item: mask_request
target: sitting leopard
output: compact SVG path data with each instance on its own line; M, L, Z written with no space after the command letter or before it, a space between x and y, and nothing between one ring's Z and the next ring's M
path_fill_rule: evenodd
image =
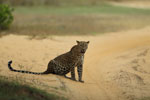
M74 45L69 52L63 54L58 56L52 60L48 63L48 67L46 71L38 73L39 72L33 72L21 70L18 70L14 69L11 67L12 61L9 61L8 63L8 67L11 71L24 73L33 74L41 75L42 74L48 74L52 73L53 74L62 75L66 77L65 75L70 72L71 72L71 78L69 78L76 81L75 74L75 68L77 65L78 78L79 76L78 80L81 82L85 82L82 79L82 74L84 55L88 47L89 41L88 42L82 41L76 41L77 43L77 45Z

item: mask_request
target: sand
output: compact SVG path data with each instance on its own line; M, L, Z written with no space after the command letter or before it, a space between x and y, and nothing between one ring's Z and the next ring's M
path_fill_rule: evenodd
M27 36L8 35L0 38L0 75L8 77L8 79L14 79L19 81L25 84L28 84L44 90L62 95L69 98L69 100L134 100L138 98L150 97L150 32L150 26L145 28L136 30L132 30L123 32L111 33L102 35L92 36L52 36L45 39L40 40L36 39L31 39ZM7 64L9 60L13 60L12 66L17 69L30 70L30 71L39 72L46 70L48 62L55 57L70 50L71 47L76 44L76 40L81 40L90 41L89 47L85 55L83 78L85 83L76 82L65 78L64 77L50 74L46 75L32 75L12 72L8 70Z

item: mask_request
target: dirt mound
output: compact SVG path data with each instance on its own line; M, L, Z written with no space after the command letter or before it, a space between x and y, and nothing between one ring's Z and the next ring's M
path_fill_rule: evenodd
M33 85L39 88L41 88L49 92L53 92L61 95L65 95L71 99L69 100L134 100L138 98L150 97L150 64L150 27L148 27L143 29L124 32L113 33L97 36L73 36L51 37L47 39L39 40L34 39L30 40L28 37L11 35L0 38L0 75L5 76L9 78L14 78L23 82L27 84ZM46 67L49 60L67 51L74 45L76 40L90 40L89 47L85 56L84 70L83 74L83 78L85 82L84 84L79 82L72 81L64 78L63 77L50 74L51 75L42 75L40 76L36 75L32 75L10 72L7 67L8 60L14 60L12 66L17 69L23 69L32 71L36 72L40 72L46 70Z
M138 98L149 97L150 87L149 88L150 80L149 82L150 68L149 70L150 63L149 58L150 60L150 53L149 48L147 45L146 47L138 48L133 49L125 52L122 54L111 59L105 66L108 66L107 68L107 72L104 73L106 74L105 76L106 78L105 79L109 82L115 82L113 83L118 85L116 86L120 89L121 89L122 94L126 97L127 100L134 100ZM111 65L113 65L111 68L110 69L110 64ZM115 68L111 69L113 67Z

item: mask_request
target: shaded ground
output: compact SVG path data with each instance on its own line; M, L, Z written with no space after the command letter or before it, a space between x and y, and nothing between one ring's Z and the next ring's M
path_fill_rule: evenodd
M150 59L150 27L142 29L129 31L124 32L112 33L104 35L92 36L66 36L58 37L56 36L41 40L30 39L26 36L22 36L10 35L0 38L0 75L5 76L9 78L13 78L30 85L33 85L37 87L45 90L49 92L53 92L58 94L67 96L71 100L138 100L142 100L142 98L150 98ZM90 40L89 47L85 57L84 71L83 78L85 83L76 82L63 78L64 77L48 74L50 75L43 75L39 76L35 75L30 75L18 73L10 72L7 67L7 63L10 59L14 61L12 66L17 69L22 69L39 72L44 71L46 67L49 60L67 51L74 45L76 40Z
M66 100L65 98L57 96L53 94L49 94L41 90L25 85L20 84L17 82L16 81L14 82L6 80L6 77L0 77L0 99L3 100Z

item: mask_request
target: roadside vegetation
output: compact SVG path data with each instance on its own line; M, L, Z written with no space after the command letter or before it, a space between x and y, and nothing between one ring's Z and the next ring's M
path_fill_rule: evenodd
M15 10L13 14L14 18L14 22L12 24L10 29L1 33L1 35L11 34L24 35L28 35L34 37L39 36L44 38L50 35L94 35L106 33L110 32L125 31L133 29L137 29L145 27L150 25L150 9L131 8L129 7L115 6L108 2L101 2L101 3L95 0L96 1L95 5L94 3L87 2L90 4L84 5L80 5L75 3L75 5L70 4L58 5L53 5L23 6L14 6Z
M0 30L8 29L13 20L13 18L12 13L13 9L7 5L3 4L0 4Z
M66 98L58 96L54 94L47 93L42 90L38 89L25 85L23 85L15 81L11 82L13 81L7 81L9 80L2 78L4 77L0 77L0 100L67 100Z
M81 1L73 0L0 0L0 3L4 3L9 4L15 6L21 6L19 5L24 6L37 6L41 5L56 6L66 6L70 5L75 6L79 5L79 6L83 5L87 6L88 5L97 5L103 2L108 1L114 1L118 2L127 1L125 0L79 0ZM132 1L136 1L134 0L129 0ZM144 1L146 0L142 0Z

